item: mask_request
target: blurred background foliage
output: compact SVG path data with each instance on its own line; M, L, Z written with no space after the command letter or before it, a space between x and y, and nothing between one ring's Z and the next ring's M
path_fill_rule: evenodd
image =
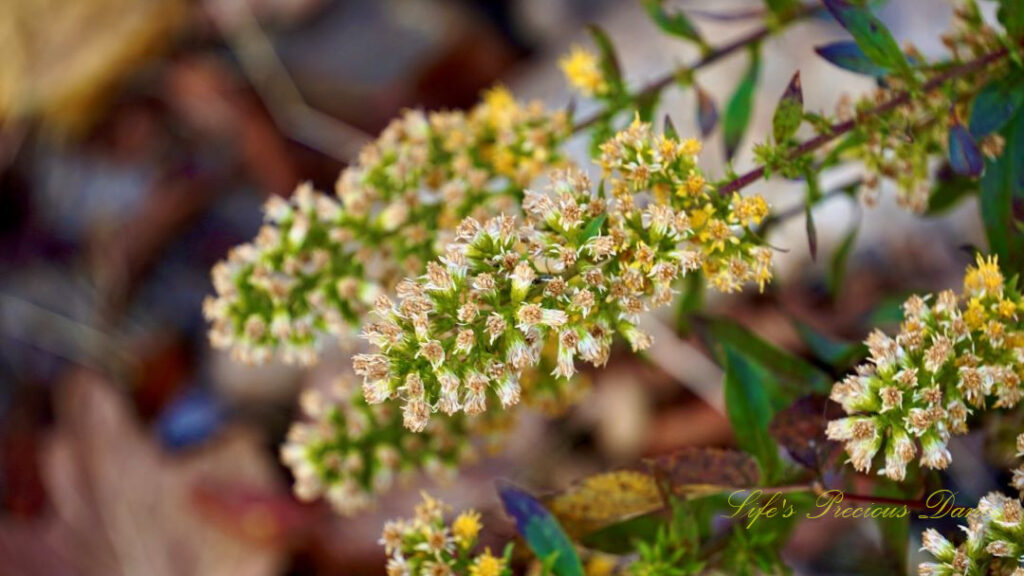
M349 361L340 349L309 372L279 365L248 369L209 349L200 311L211 265L258 229L261 203L270 195L286 195L303 179L330 190L335 177L362 145L404 107L459 108L473 104L481 90L501 81L522 98L540 97L553 108L570 104L556 66L558 56L586 37L584 23L597 21L614 37L630 81L642 82L673 63L691 60L697 48L654 33L643 3L581 0L10 0L0 3L0 568L24 575L195 574L381 574L384 556L376 541L384 518L404 515L417 499L415 485L391 495L375 512L350 520L334 517L324 505L298 505L276 455L302 387L326 387ZM436 489L450 504L481 508L495 543L510 538L514 529L500 516L492 479L501 475L541 491L565 488L589 473L692 446L731 446L735 442L722 409L721 372L704 354L737 327L804 358L799 369L826 383L858 356L852 343L889 318L905 294L956 286L969 254L962 248L985 244L977 209L960 202L925 221L896 208L884 193L879 207L865 208L843 196L817 212L818 251L845 254L839 270L829 258L812 261L799 218L774 229L771 243L791 249L779 257L779 281L770 294L712 298L707 310L737 323L696 326L689 339L655 332L657 344L644 359L618 353L604 371L585 374L595 390L581 406L553 422L532 415L517 424L507 449L472 466L455 484ZM843 92L864 93L873 83L830 67L813 54L813 45L843 36L835 23L815 17L767 43L749 138L738 146L736 167L751 166L751 145L771 131L771 114L794 69L802 70L807 109L830 108ZM798 528L783 554L798 571L809 574L897 572L883 560L886 540L871 521L829 520ZM698 135L705 97L724 102L747 68L743 55L701 77L702 97L667 95L662 103L682 135ZM891 29L927 54L941 48L934 33L950 20L949 3L893 0L880 13ZM977 434L956 440L949 478L968 502L1004 484ZM801 200L801 187L782 181L758 185L777 207ZM698 19L706 39L743 33L745 22ZM748 10L758 1L678 2L696 10ZM1020 423L994 417L985 424L1009 441ZM711 174L724 174L723 146L716 142L706 157ZM570 145L582 159L587 142Z

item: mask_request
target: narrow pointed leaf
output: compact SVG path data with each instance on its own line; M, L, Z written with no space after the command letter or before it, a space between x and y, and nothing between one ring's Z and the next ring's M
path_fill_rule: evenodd
M972 111L969 123L970 133L976 139L998 131L1013 117L1024 102L1024 86L1020 80L997 79L990 82L977 94L972 106Z
M930 216L942 215L958 205L965 198L977 194L979 186L977 180L955 174L949 164L944 164L938 171L925 215Z
M617 53L610 38L604 30L596 25L590 25L586 29L594 41L600 55L600 64L604 78L608 83L613 95L620 94L624 91L624 86L621 69Z
M668 138L674 139L678 139L679 135L677 130L674 125L670 117L667 114L664 119L664 136Z
M698 85L694 84L697 98L697 116L698 124L702 137L706 138L714 131L719 119L719 112L717 106L711 96Z
M743 354L746 359L762 367L774 376L772 395L774 405L783 407L796 398L812 391L827 392L831 387L833 380L831 376L812 364L777 347L761 338L739 323L724 318L704 317L696 325L698 334L702 340L714 354L717 361L724 366L726 360L724 351L726 346Z
M692 314L701 308L703 304L705 292L705 285L702 274L699 270L684 276L682 295L679 300L676 310L676 328L680 335L688 335L691 329L690 322Z
M841 41L814 48L815 52L820 56L837 67L860 74L878 78L885 76L887 72L886 68L876 64L864 54L857 42Z
M1024 233L1018 228L1022 222L1020 217L1015 215L1014 202L1024 203L1024 113L1019 113L1001 132L1006 141L1004 152L999 158L987 160L980 188L980 208L991 253L998 255L1000 264L1007 271L1020 270L1024 265Z
M799 128L803 119L803 95L799 70L793 76L778 104L773 119L773 134L776 144L780 144L791 138Z
M738 351L726 346L725 350L726 360L725 365L726 373L724 387L727 414L739 447L754 456L767 480L772 481L780 469L780 463L777 445L768 432L769 426L775 414L771 400L768 396L765 373L741 355Z
M603 213L592 219L584 228L581 238L581 242L584 242L600 234L603 225L607 218L607 213Z
M853 226L847 234L833 255L828 271L827 282L829 292L834 298L837 297L843 285L847 268L847 262L855 246L858 230L858 226Z
M999 7L997 11L997 16L999 20L1003 25L1010 37L1014 38L1018 38L1024 34L1024 0L999 0Z
M765 3L773 14L780 16L784 16L793 13L799 5L799 0L765 0Z
M805 207L805 220L806 232L808 240L809 249L812 260L816 261L817 257L818 240L817 233L812 211L809 205Z
M801 339L807 346L815 357L833 367L842 370L846 370L855 362L865 358L867 351L866 346L860 342L841 340L829 337L819 332L810 326L797 320L794 324Z
M584 576L583 568L576 550L557 520L539 501L529 494L509 484L502 484L497 487L506 513L514 519L517 530L537 557L543 562L551 562L554 576Z
M649 16L661 30L671 35L686 39L696 43L701 46L707 45L696 28L687 16L681 10L670 13L665 10L661 0L641 0Z
M957 120L950 129L949 138L949 155L950 165L956 173L964 176L975 177L980 176L984 168L984 158L976 142L968 130Z
M759 46L751 47L749 66L740 83L727 104L723 124L726 157L731 160L737 151L749 124L752 114L754 91L758 80L761 62Z
M867 7L857 4L850 0L822 0L828 10L843 27L847 29L863 52L871 61L878 65L908 78L912 76L912 69L901 49L889 31L881 21L875 17Z

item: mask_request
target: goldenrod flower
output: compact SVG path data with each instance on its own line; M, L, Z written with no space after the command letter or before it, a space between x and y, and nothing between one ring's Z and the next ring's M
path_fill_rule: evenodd
M493 556L489 548L474 557L473 552L481 527L479 514L471 510L460 514L450 526L445 522L444 515L447 505L422 492L423 502L417 506L415 516L411 519L393 520L386 523L380 541L389 557L387 567L389 575L393 573L405 576L463 575L474 576L511 576L504 559Z
M480 514L473 510L469 510L460 514L453 523L452 528L453 534L461 547L467 548L474 545L482 527L480 520Z
M473 564L470 569L470 576L500 576L504 573L505 567L504 560L496 557L492 555L489 548L474 560Z
M559 59L559 64L569 84L586 97L602 96L607 90L608 86L601 69L598 57L592 52L578 45L573 45L568 55Z

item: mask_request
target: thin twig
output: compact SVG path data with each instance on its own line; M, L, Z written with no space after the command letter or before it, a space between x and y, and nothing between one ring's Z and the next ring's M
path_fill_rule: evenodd
M305 100L271 42L246 2L236 4L238 21L234 26L228 25L228 18L218 16L216 9L210 7L209 11L221 28L222 34L237 57L243 71L264 102L278 126L296 140L328 156L343 162L349 162L356 158L361 148L372 140L371 136L360 130L310 106Z
M785 209L770 215L764 222L760 231L761 235L770 228L782 223L791 218L804 214L807 208L807 202L799 202ZM858 187L862 182L861 177L844 184L836 187L821 195L811 206L813 207L824 203L833 198L848 194L848 192L851 188Z
M766 38L773 32L773 28L765 25L729 43L705 53L695 62L689 65L676 68L645 85L633 96L633 100L642 100L659 92L672 83L680 74L700 69L716 62L732 53L760 42ZM573 128L574 133L581 131L594 124L615 114L618 110L614 108L607 108L598 111L578 121ZM810 16L822 10L822 6L816 3L806 5L793 13L788 22L796 21Z

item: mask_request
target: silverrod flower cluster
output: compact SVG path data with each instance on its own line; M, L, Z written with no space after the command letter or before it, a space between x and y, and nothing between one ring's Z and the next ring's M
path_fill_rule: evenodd
M871 360L833 388L831 396L850 416L830 422L826 433L830 439L842 441L855 469L870 472L877 453L884 453L884 468L879 472L895 480L904 480L908 464L920 454L920 466L944 470L952 460L946 445L951 435L967 433L967 418L972 412L995 408L1009 409L1017 405L1024 394L1021 383L1024 376L1024 304L1015 286L1007 285L994 257L985 259L979 255L976 264L966 270L962 296L947 290L932 298L912 297L903 304L905 319L895 339L875 330L866 340Z
M390 292L401 277L419 273L452 238L451 232L466 215L484 217L515 209L524 186L563 161L558 148L570 132L565 113L545 111L539 102L520 106L503 87L488 91L480 104L467 112L433 112L407 111L361 152L357 163L340 173L333 198L303 183L288 201L274 196L265 205L265 223L254 241L238 246L212 270L216 295L204 302L204 313L212 325L209 338L215 348L231 349L236 359L249 363L264 363L276 354L286 362L315 363L324 336L347 337L379 293Z
M866 204L873 205L877 202L883 178L896 184L897 201L903 207L916 213L924 213L928 208L934 184L934 160L936 156L945 157L948 153L949 122L965 123L970 113L964 103L970 102L985 83L984 78L970 76L951 81L947 89L918 93L891 113L883 114L868 113L872 108L892 99L898 91L906 88L902 79L890 77L886 79L887 84L855 102L845 94L836 108L837 119L843 122L856 119L857 124L850 138L863 145L851 147L847 155L862 161L865 171L861 196ZM999 34L984 22L976 2L964 2L956 7L951 29L941 39L957 62L969 61L1000 49L1001 41ZM1004 142L1000 134L991 134L981 138L979 145L986 157L995 158L1002 154ZM986 78L997 78L1003 72L1003 65L996 65L985 71ZM926 59L911 45L907 50L907 56L920 64Z
M488 548L478 552L478 539L482 526L480 514L473 510L461 512L449 525L444 518L447 506L423 492L423 502L416 507L413 519L392 520L385 524L380 542L389 558L386 567L388 576L428 575L433 576L512 576L507 557L494 556Z
M496 403L506 408L518 403L522 393L520 377L524 370L537 365L546 346L558 349L553 375L569 379L575 372L577 358L598 366L608 361L614 334L621 334L634 350L644 350L652 340L636 326L640 315L651 307L671 302L673 281L688 273L702 269L713 287L732 293L751 280L762 285L771 278L771 252L751 231L769 212L762 197L724 197L710 190L696 163L700 142L654 135L649 124L637 121L600 147L605 179L596 193L585 175L572 170L553 176L549 192L526 191L522 221L503 215L483 221L468 217L458 227L455 241L422 277L399 283L397 304L382 295L375 304L378 320L366 326L363 336L381 352L354 357L355 372L364 377L364 397L372 406L391 400L401 404L406 427L417 432L427 427L433 413L477 415Z
M977 508L968 515L968 525L960 528L967 534L964 542L956 546L934 529L927 529L923 535L923 549L939 561L920 564L917 571L920 576L948 576L982 574L1024 576L1024 512L1020 500L994 492L982 498Z
M436 479L451 478L458 466L474 456L474 447L469 440L469 432L465 419L455 418L434 421L426 434L415 434L404 428L400 414L389 405L368 406L351 376L339 376L329 390L307 389L300 397L300 406L305 418L293 424L281 449L281 459L291 469L295 479L294 491L298 498L307 502L323 496L339 514L352 515L372 505L376 497L390 489L394 484L422 470Z

